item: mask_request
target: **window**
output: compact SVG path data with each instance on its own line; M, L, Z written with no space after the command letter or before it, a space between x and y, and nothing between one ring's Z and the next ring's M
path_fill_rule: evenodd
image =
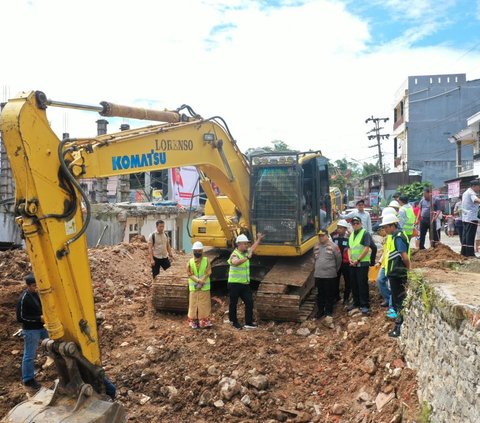
M404 112L404 103L402 100L400 103L400 114L403 118Z
M398 155L398 140L396 136L394 139L394 159L396 159Z

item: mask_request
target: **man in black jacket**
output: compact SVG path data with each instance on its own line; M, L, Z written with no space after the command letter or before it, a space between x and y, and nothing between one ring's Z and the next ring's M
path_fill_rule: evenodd
M35 389L40 389L40 384L35 380L34 363L39 342L43 339L48 338L48 333L44 327L42 311L42 307L39 296L37 292L36 281L34 275L30 273L25 279L27 288L22 294L16 306L17 321L22 322L24 342L24 351L22 363L22 381L25 386Z

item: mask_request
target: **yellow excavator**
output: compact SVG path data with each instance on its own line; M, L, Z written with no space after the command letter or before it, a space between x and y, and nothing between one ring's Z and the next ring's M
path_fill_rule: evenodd
M340 191L329 188L328 163L320 152L281 152L253 154L248 157L241 153L225 121L219 116L204 119L187 106L171 111L148 110L103 102L98 106L50 100L42 91L22 92L3 105L0 120L1 135L13 171L16 188L16 219L23 233L42 302L45 324L50 338L43 342L47 352L55 361L59 379L53 389L42 388L35 396L12 409L2 422L124 422L127 414L120 404L109 401L105 395L104 374L101 361L85 232L90 219L90 204L78 181L84 178L98 178L191 165L196 166L202 187L208 199L203 216L192 221L192 241L199 241L218 250L232 248L236 236L242 232L254 238L259 231L267 235L257 251L255 279L261 282L257 293L257 309L260 318L297 321L305 319L313 309L312 249L316 241L316 233L321 228L332 230L335 224L332 218L342 207ZM46 112L47 107L64 107L98 112L103 115L163 122L156 125L88 138L59 140L50 127ZM175 309L177 305L169 304L168 285L154 294L154 303L165 309ZM217 279L226 278L224 263L219 253ZM217 196L212 187L213 181L223 195Z

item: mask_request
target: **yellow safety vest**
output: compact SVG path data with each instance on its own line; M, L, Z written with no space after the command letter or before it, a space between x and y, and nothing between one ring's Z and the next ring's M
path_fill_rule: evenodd
M201 278L204 276L208 266L208 261L207 257L202 257L202 260L200 264L200 268L198 270L194 258L190 258L189 265L191 270L194 276ZM210 291L210 278L208 277L203 285L200 289L196 288L196 283L193 279L189 278L188 281L189 287L189 291Z
M406 220L402 229L406 236L410 238L413 234L416 217L411 207L408 207L402 206L400 210L404 210L406 215Z
M399 231L395 234L390 236L386 243L387 247L387 261L385 269L385 276L389 275L392 277L402 277L407 275L406 268L401 257L401 253L397 251L395 243L395 238L403 237L406 243L407 247L407 254L410 259L410 250L408 238L403 232Z
M243 263L237 266L234 266L231 261L231 258L229 258L228 263L230 266L229 270L228 283L233 283L250 284L250 259L247 260ZM240 259L246 258L246 255L236 249L233 251L233 255Z
M386 238L383 247L383 253L381 267L382 268L386 269L388 262L388 244L389 240L391 237L391 235L386 235Z
M351 261L355 261L359 260L360 256L364 250L365 246L361 244L361 241L365 232L363 227L356 236L354 232L351 233L348 244L349 244L350 255ZM371 255L370 251L359 261L364 262L370 262Z

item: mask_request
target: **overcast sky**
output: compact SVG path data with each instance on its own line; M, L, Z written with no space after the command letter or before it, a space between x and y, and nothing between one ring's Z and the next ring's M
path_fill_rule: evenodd
M204 117L220 115L226 119L242 150L280 139L300 150L319 149L332 160L347 156L360 161L373 161L374 150L368 147L366 118L372 115L391 118L395 92L408 75L466 72L468 79L480 78L480 3L475 0L284 0L259 1L181 0L170 1L140 0L1 0L0 5L0 21L2 42L0 85L12 96L21 90L43 90L51 99L96 104L104 100L130 105L160 108L175 108L184 103L189 104ZM95 135L95 114L51 109L48 114L56 133L68 132L73 136ZM386 163L392 163L391 141L385 141ZM117 131L121 120L111 120L109 132ZM144 125L136 121L129 121L132 126ZM392 131L390 121L385 131Z

